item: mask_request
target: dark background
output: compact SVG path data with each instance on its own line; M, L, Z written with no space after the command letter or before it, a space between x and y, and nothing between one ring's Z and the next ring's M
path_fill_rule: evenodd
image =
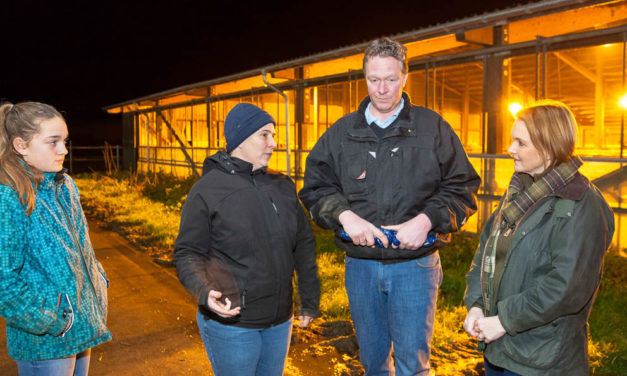
M113 144L122 144L121 116L105 114L102 107L183 85L211 79L337 48L366 41L379 36L392 35L520 4L525 2L505 0L391 1L269 1L263 2L225 1L162 1L54 1L11 0L0 3L0 101L17 102L27 100L42 101L53 105L65 114L74 145L101 145L105 140Z

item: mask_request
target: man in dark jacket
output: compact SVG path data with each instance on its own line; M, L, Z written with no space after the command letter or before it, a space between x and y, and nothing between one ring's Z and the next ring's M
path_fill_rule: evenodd
M468 159L457 136L449 125L436 113L428 109L411 105L408 95L402 92L407 76L406 47L386 38L372 41L364 53L364 71L369 93L356 112L346 115L325 132L307 158L304 186L299 196L319 226L339 232L343 228L353 242L342 242L338 236L335 243L347 253L345 279L351 312L360 348L360 358L367 375L388 375L391 367L391 347L393 342L396 376L429 374L429 355L437 293L442 277L437 249L447 242L449 233L457 231L476 210L476 192L480 184L480 179ZM380 227L395 231L399 245L389 244ZM428 234L438 235L438 242L428 247L422 247ZM379 239L384 247L375 247L375 238Z
M266 167L276 145L274 141L274 121L268 113L251 104L243 103L234 107L225 119L224 132L227 143L227 152L219 152L205 160L203 177L192 187L183 208L179 233L175 244L174 259L179 279L198 301L199 309L197 321L215 375L281 375L289 345L292 321L292 280L295 269L298 275L298 286L302 308L298 318L300 327L307 326L318 313L320 291L315 258L315 240L307 219L297 197L294 183L283 174L267 171Z

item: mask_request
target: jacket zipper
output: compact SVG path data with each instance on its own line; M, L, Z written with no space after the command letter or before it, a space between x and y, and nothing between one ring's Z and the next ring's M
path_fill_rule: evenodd
M484 249L481 265L480 275L481 293L482 296L484 316L487 316L488 312L488 299L487 294L483 287L484 285L483 281L484 279L484 275L486 258L487 248L487 243ZM492 249L493 252L496 256L496 247L498 242L498 238L500 235L500 222L498 225L499 227L494 234ZM495 268L495 260L492 260L492 264L491 268Z
M276 206L273 200L272 199L271 197L270 199L271 203L274 209L277 216L278 217L280 217L280 215Z
M251 178L255 189L259 199L262 206L262 210L266 213L266 207L264 201L266 202L269 201L275 212L278 220L279 214L278 209L273 201L271 197L269 197L269 200L265 200L253 174L251 174ZM273 232L269 221L265 221L268 228L268 234L271 238ZM278 288L279 300L283 292L279 283L277 284ZM277 318L279 309L279 304L276 304L275 319ZM272 245L270 242L269 246L269 250L272 251ZM270 218L267 219L270 220Z
M61 183L55 183L55 197L61 208L64 214L74 241L77 246L82 263L85 270L85 273L91 288L92 292L97 300L100 300L97 294L86 263L83 252L70 220L69 216L58 195L58 189Z

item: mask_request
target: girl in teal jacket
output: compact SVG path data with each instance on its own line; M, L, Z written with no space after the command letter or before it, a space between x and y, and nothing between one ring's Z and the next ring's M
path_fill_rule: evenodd
M100 263L96 260L75 182L61 170L67 150L65 144L68 134L67 126L61 114L49 105L33 102L25 102L17 104L0 104L0 315L5 319L8 353L17 362L19 375L87 375L91 347L110 340L112 336L106 326L108 281Z

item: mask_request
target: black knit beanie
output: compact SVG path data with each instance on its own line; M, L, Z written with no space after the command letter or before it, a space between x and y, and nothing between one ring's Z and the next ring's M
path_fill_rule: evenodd
M276 124L273 118L265 111L254 105L247 103L239 103L227 114L224 124L224 135L227 143L226 148L229 154L246 139L262 127L269 123Z

